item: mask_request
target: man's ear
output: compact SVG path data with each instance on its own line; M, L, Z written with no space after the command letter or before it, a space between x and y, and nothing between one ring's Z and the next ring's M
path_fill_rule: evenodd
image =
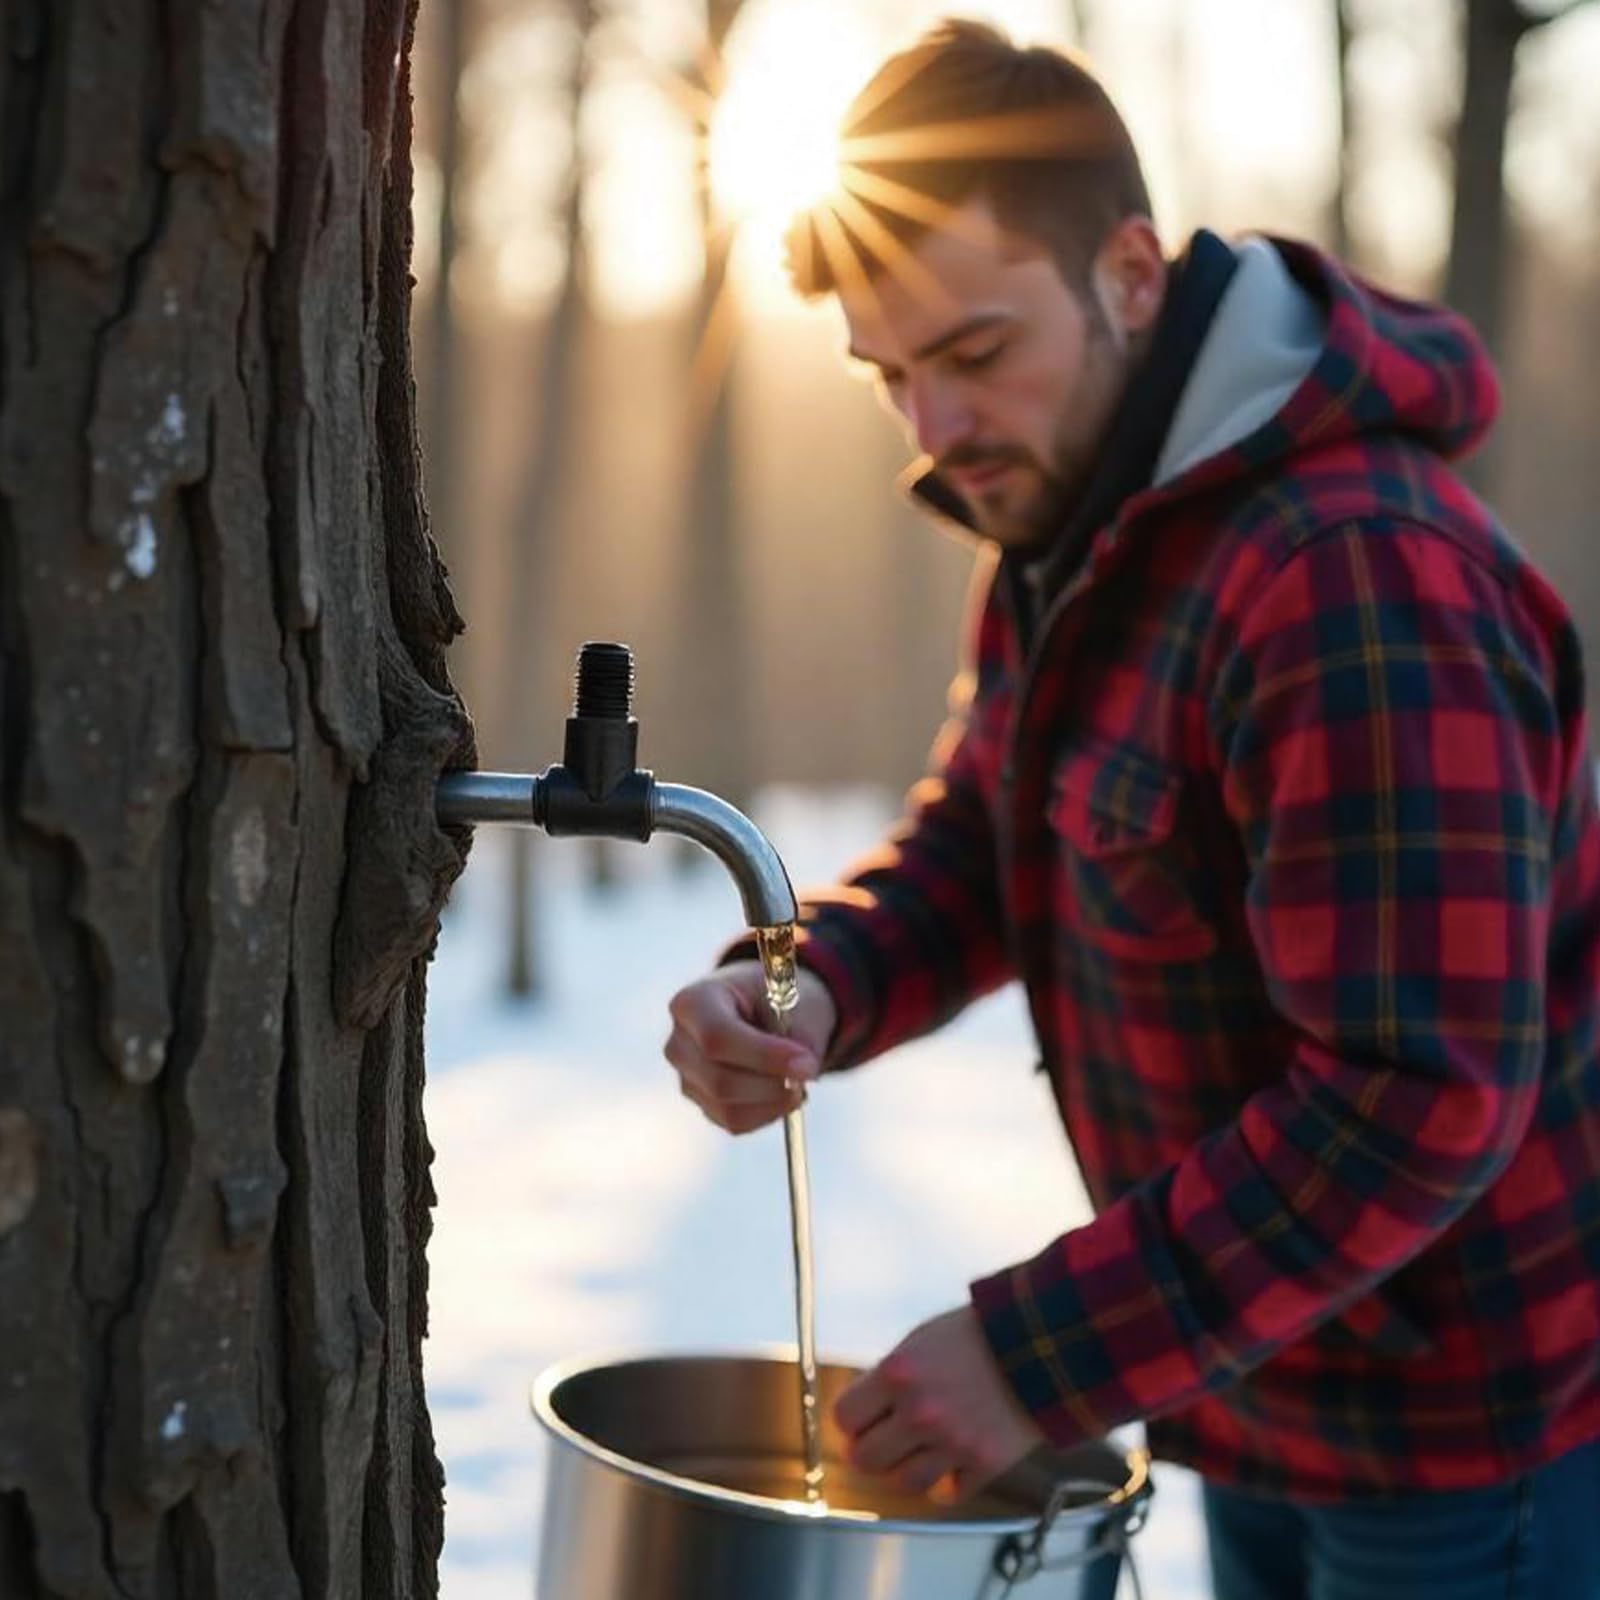
M1122 348L1152 327L1164 302L1169 272L1153 223L1145 216L1129 216L1117 224L1099 248L1091 268L1091 285L1104 318Z

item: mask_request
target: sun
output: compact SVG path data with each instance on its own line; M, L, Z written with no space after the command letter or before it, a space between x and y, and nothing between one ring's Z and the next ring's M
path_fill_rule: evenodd
M752 11L730 41L725 84L712 121L709 157L713 197L722 218L767 241L777 241L792 216L831 193L838 181L838 128L848 104L871 71L873 41L845 6L821 0L773 0Z

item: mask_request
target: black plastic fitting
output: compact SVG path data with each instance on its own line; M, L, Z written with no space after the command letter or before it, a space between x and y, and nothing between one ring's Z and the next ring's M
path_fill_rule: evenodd
M631 651L620 644L593 642L581 646L575 674L573 714L567 719L563 765L596 803L606 798L621 781L636 770L638 727L632 715L633 667Z
M653 773L637 768L638 725L632 714L634 670L631 652L625 645L591 641L580 648L575 675L573 714L567 719L563 764L548 769L534 788L533 820L551 835L619 837L645 841L651 837Z
M534 788L532 820L552 837L609 837L648 842L653 832L652 811L653 774L647 771L630 772L605 797L595 800L564 766L552 766L542 776Z

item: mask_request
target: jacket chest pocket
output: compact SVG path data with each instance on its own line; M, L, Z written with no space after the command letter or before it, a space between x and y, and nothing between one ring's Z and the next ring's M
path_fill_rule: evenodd
M1060 759L1052 773L1047 817L1057 841L1064 919L1071 934L1115 957L1132 961L1179 962L1200 959L1216 949L1217 935L1194 904L1190 885L1195 874L1190 849L1176 831L1183 775L1136 751L1104 741L1075 743Z

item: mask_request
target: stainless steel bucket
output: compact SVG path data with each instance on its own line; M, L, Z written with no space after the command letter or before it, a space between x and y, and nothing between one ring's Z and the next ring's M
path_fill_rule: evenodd
M1020 1600L1112 1600L1126 1540L1142 1521L1151 1490L1145 1458L1098 1444L1030 1459L1030 1473L1012 1475L979 1501L941 1514L923 1500L876 1494L849 1474L831 1417L833 1399L856 1373L836 1365L822 1367L823 1452L840 1503L871 1504L875 1516L844 1509L814 1515L798 1502L801 1451L794 1355L775 1351L754 1356L672 1356L564 1363L545 1372L534 1385L533 1410L550 1437L537 1600L996 1600L1015 1591Z

